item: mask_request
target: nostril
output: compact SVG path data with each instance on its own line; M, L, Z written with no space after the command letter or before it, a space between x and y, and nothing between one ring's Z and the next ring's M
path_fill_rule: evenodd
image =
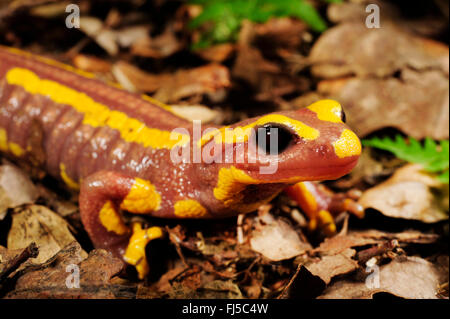
M293 133L288 129L281 125L273 123L268 123L263 126L258 128L256 134L256 144L258 145L259 149L263 150L266 154L270 154L274 155L279 154L283 152L287 149L294 139Z

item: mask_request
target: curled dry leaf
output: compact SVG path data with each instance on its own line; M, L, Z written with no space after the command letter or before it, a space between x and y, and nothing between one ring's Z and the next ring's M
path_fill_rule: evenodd
M205 124L213 122L221 125L221 120L225 116L218 110L214 110L207 107L203 105L171 105L171 110L176 114L181 117L182 117L191 121L198 120Z
M448 194L448 188L440 196L433 194L430 188L435 182L425 173L421 172L419 165L407 165L399 170L388 180L364 192L359 202L364 208L373 208L390 217L418 220L427 223L432 223L448 219Z
M169 26L162 34L156 37L151 38L147 32L142 36L131 43L131 54L150 58L156 58L158 59L167 57L177 52L183 48L183 44L176 36L173 28Z
M27 205L16 209L12 215L12 223L7 240L8 249L17 249L27 247L30 243L35 242L39 248L39 255L31 261L37 264L43 263L56 254L63 248L75 240L69 229L69 224L61 217L44 206L36 205Z
M231 55L235 50L235 45L230 43L222 43L224 44L220 44L216 45L203 49L195 51L195 53L204 59L211 62L221 63L222 62L231 56Z
M211 64L187 70L182 70L178 71L174 74L162 74L154 75L141 70L123 61L120 61L114 65L112 70L118 81L126 88L132 91L155 92L154 98L164 103L169 103L176 102L184 98L189 97L194 95L211 94L230 86L230 79L228 70L226 67L216 64Z
M117 36L114 31L105 26L103 22L99 19L95 17L85 16L80 16L80 30L82 31L95 40L99 46L100 46L107 52L111 55L115 55L118 53L119 49L117 42Z
M302 241L296 231L287 223L281 220L272 219L270 223L264 225L259 223L256 230L252 232L250 242L251 248L255 251L262 254L264 256L273 261L278 261L292 258L306 252L307 250L311 249L310 244Z
M23 204L32 203L36 200L39 195L36 187L24 172L15 166L7 164L0 166L0 221L4 218L8 208L13 208Z
M111 64L108 62L102 59L98 58L94 56L79 54L78 54L72 59L72 64L73 62L74 66L80 69L90 72L100 72L105 73L110 71L111 69Z
M345 281L337 281L325 290L325 292L318 298L325 299L354 298L371 298L375 293L386 292L402 298L421 299L436 299L438 291L439 284L441 284L447 274L439 268L424 259L417 257L399 257L385 265L375 269L375 274L373 269L368 272L365 282Z
M122 261L116 258L112 257L111 253L101 250L93 250L87 257L77 242L73 242L44 264L42 264L25 270L24 274L18 278L14 291L10 292L6 298L105 298L132 297L127 290L127 286L111 284L111 278L120 273L124 266ZM79 288L73 290L75 283L75 274L79 273Z

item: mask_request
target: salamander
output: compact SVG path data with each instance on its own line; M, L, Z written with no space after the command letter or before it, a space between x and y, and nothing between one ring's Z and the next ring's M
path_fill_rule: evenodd
M287 188L290 194L306 207L313 219L314 212L326 211L329 202L313 200L314 191L308 191L312 184L304 182L336 179L350 172L357 162L361 151L361 145L357 136L345 123L344 111L338 101L322 100L302 109L276 112L221 127L204 126L199 130L193 123L178 116L167 106L147 96L125 91L117 85L100 81L94 75L55 61L12 48L0 47L0 151L10 158L38 166L73 190L78 191L81 220L95 247L109 250L137 269L140 279L149 272L145 254L145 246L150 240L164 236L163 228L156 227L145 228L139 223L125 224L122 212L165 218L220 218L252 212ZM264 168L276 168L268 173Z

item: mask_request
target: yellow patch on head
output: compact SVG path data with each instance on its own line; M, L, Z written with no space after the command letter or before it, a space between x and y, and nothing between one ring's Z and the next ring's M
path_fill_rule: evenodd
M129 230L127 226L124 223L120 215L115 208L113 202L108 200L104 204L99 213L99 219L101 223L107 230L115 233L118 235L122 235L126 234Z
M147 275L149 271L149 267L146 258L145 250L146 246L151 240L163 237L163 230L159 227L153 227L146 229L142 229L141 223L134 223L132 227L133 234L130 238L129 243L126 249L124 256L124 260L129 264L134 265L138 273L139 278L142 279Z
M348 129L345 129L342 133L339 139L333 143L334 149L336 154L339 158L343 158L353 156L357 156L361 154L361 144L359 139L355 133Z
M110 110L107 106L95 101L88 95L54 81L39 78L36 74L29 70L22 68L12 68L7 72L6 77L8 83L14 85L18 85L24 88L28 92L32 94L40 94L48 97L53 101L57 103L69 105L84 115L83 123L95 127L100 127L105 126L119 131L121 136L125 141L138 143L146 147L151 147L155 149L170 149L176 146L189 144L190 136L186 134L171 132L148 127L138 119L132 118L120 111Z
M255 210L260 206L272 200L279 192L275 192L268 197L253 203L246 203L244 191L248 185L266 184L273 183L281 183L292 184L301 180L299 177L294 177L286 179L273 180L269 181L255 179L247 174L243 171L233 166L229 168L224 167L219 170L217 185L213 190L214 197L218 200L222 202L224 206L228 207L241 213L247 213Z
M317 114L318 119L331 122L338 123L342 123L341 115L343 111L341 105L336 101L327 99L325 100L321 100L314 103L306 108L310 110Z
M128 194L122 202L120 208L128 211L132 213L143 214L149 213L157 210L160 208L161 200L161 196L156 190L155 186L148 181L136 177L133 185Z
M198 201L190 199L186 200L181 200L177 201L174 205L174 212L175 216L185 218L200 218L204 217L208 213L205 207L202 206Z
M79 183L78 183L67 175L66 168L65 164L61 163L60 166L60 175L62 179L70 189L79 190L80 188L80 187Z
M269 123L281 124L286 126L293 130L298 136L307 140L314 140L320 136L320 132L314 128L307 125L300 121L292 119L286 116L279 114L271 114L264 116L249 124L244 126L240 126L233 128L227 127L223 127L214 131L211 131L204 135L202 137L198 142L199 148L212 139L213 137L216 143L239 143L246 142L252 134L252 131L255 127L262 126Z

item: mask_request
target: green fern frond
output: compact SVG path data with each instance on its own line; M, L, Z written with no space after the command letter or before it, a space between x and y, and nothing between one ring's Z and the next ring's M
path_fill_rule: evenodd
M411 137L406 140L400 135L396 135L394 140L387 137L383 138L377 138L377 137L367 140L363 140L362 143L365 146L369 146L391 152L398 158L413 163L421 164L426 172L435 173L440 181L447 184L449 183L449 140L442 140L438 143L428 137L424 140L423 145L417 140Z

